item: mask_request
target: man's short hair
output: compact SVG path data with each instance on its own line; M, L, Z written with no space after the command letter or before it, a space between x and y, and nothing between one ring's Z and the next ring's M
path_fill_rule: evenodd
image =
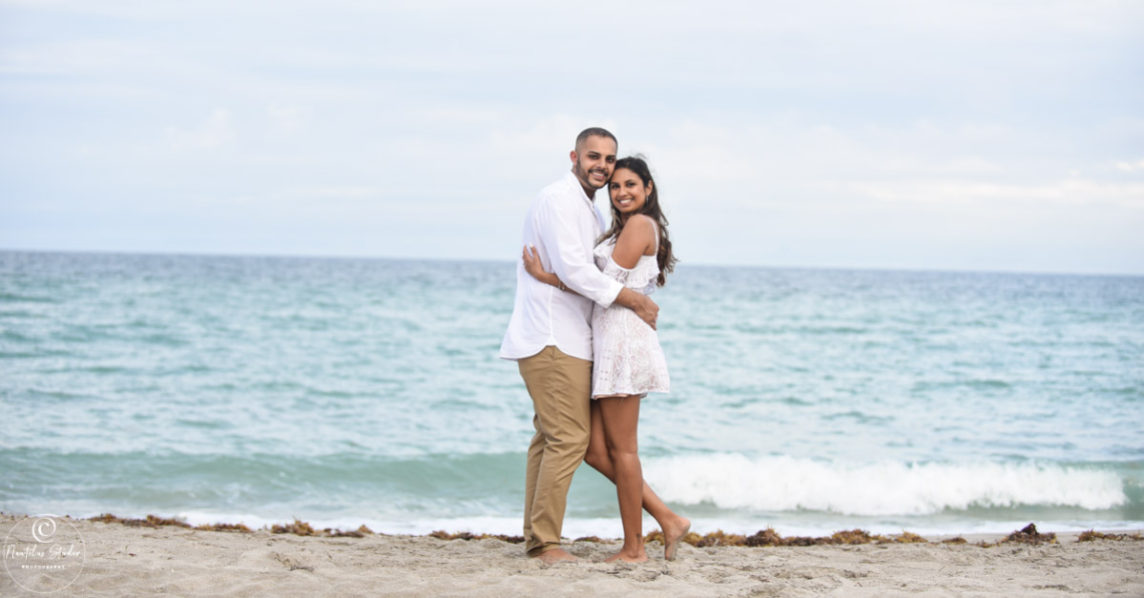
M618 142L615 136L609 131L603 128L597 127L590 127L580 132L576 139L575 146L576 151L578 152L583 142L585 142L590 136L599 136L611 139L618 147Z

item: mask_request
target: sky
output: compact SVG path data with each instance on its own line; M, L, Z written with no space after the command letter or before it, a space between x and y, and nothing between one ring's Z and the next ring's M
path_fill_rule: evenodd
M0 249L509 260L518 257L523 213L539 189L566 173L575 134L587 126L604 126L618 135L621 155L641 153L653 167L681 268L690 264L1144 274L1144 2L1099 0L826 1L507 1L227 0L0 0Z

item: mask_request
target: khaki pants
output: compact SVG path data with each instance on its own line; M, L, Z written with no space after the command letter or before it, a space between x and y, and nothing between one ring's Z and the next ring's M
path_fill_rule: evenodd
M533 556L559 546L568 492L574 472L584 458L589 441L590 425L590 395L592 362L567 355L553 346L548 346L537 354L518 361L519 370L534 404L534 425L536 432L529 447L527 461L523 535L529 555Z

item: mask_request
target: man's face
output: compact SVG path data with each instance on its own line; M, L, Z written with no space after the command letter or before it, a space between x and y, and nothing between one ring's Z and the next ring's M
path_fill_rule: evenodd
M593 135L584 140L571 154L573 165L573 172L584 188L590 198L596 190L606 185L611 177L616 159L617 145L613 140L607 137Z

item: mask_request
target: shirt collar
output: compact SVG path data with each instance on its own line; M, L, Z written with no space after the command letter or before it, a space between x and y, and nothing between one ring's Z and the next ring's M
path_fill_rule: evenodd
M580 181L572 171L567 171L564 179L577 190L582 198L590 204L594 205L594 195L591 197L588 196L580 182Z
M594 194L590 198L585 191L578 178L569 170L565 176L565 181L569 184L574 186L580 197L584 200L594 216L601 231L604 229L604 225L603 216L594 202Z

